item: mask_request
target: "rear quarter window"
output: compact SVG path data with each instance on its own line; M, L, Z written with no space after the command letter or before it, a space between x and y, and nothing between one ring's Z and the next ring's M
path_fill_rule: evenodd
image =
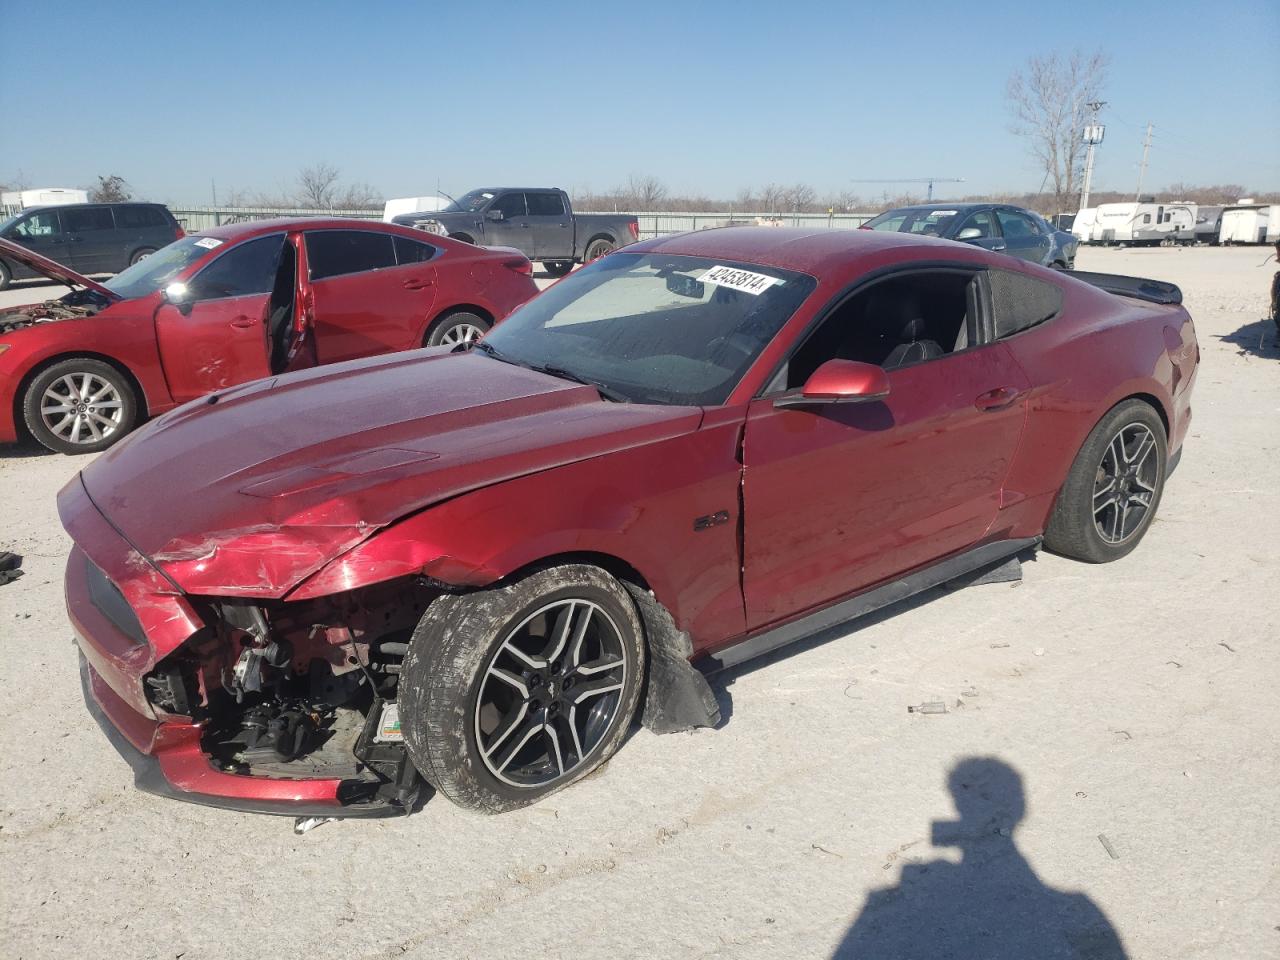
M1005 338L1052 319L1062 310L1062 292L1056 285L1017 272L993 269L988 273L992 300L994 332L995 339Z
M114 209L116 226L122 229L137 229L155 227L170 226L169 221L163 210L157 207L149 206L121 206Z

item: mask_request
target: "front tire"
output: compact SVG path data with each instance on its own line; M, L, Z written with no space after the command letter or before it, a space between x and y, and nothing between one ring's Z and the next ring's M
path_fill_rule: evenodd
M90 358L71 358L51 365L34 378L23 395L23 412L26 425L33 437L47 449L66 454L92 453L107 449L134 428L138 414L138 399L128 378L110 364Z
M490 322L477 314L470 312L456 312L438 320L433 326L424 345L429 346L445 345L458 346L478 340L491 326Z
M566 261L545 261L541 264L546 273L552 277L559 278L565 276L572 270L574 265L573 261L570 260Z
M1167 442L1163 422L1149 403L1132 398L1117 405L1094 428L1078 453L1059 495L1045 533L1045 545L1050 551L1087 562L1100 563L1121 559L1137 546L1154 520L1163 489L1167 465Z
M616 751L628 731L643 685L645 656L640 619L627 590L606 571L581 563L543 568L506 585L463 595L443 595L430 605L415 630L402 669L399 697L401 723L409 755L422 775L455 804L484 813L498 813L528 805L592 773Z

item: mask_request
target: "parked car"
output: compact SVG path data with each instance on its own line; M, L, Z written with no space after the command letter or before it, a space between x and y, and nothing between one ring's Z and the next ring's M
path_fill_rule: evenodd
M982 203L937 203L890 210L863 224L861 229L900 232L960 241L989 250L1001 252L1048 267L1072 270L1079 240L1071 233L1056 229L1035 212L1014 206Z
M482 246L503 245L516 248L532 260L540 262L551 276L564 276L578 263L590 262L638 239L638 218L629 214L574 214L567 194L561 189L500 187L472 190L438 212L401 214L393 218L395 222Z
M118 441L139 422L192 399L282 371L433 345L453 346L475 338L536 292L529 260L513 249L486 250L378 222L337 219L294 219L225 226L183 238L101 284L25 249L0 239L0 255L72 287L72 292L58 300L0 311L0 443L18 440L20 425L47 448L64 453L98 452Z
M68 204L27 209L0 224L0 238L23 247L83 274L103 274L116 273L141 260L185 234L166 206L160 204L127 202L104 204ZM6 289L12 279L29 279L41 275L18 259L0 255L0 290Z
M598 768L624 740L634 714L659 733L716 723L719 709L702 672L730 666L927 588L985 569L1038 546L1093 563L1128 555L1152 524L1170 465L1187 435L1199 348L1176 286L1152 281L1056 272L956 243L890 233L745 227L651 239L597 261L540 294L468 350L389 356L252 383L161 417L88 466L59 493L60 515L75 544L65 569L68 610L81 649L87 703L136 770L139 788L205 804L310 816L370 816L411 810L422 778L458 804L493 813L530 803Z

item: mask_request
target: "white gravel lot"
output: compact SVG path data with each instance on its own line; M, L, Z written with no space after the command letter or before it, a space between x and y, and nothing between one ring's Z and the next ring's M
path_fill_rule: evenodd
M1280 955L1280 646L1280 354L1273 329L1261 322L1271 270L1265 248L1082 252L1079 267L1162 278L1182 285L1204 351L1191 434L1148 538L1130 558L1092 567L1041 554L1021 582L936 593L839 636L721 677L715 684L728 720L719 730L661 738L638 731L600 774L528 810L491 819L463 813L438 797L406 820L333 823L296 837L289 820L231 813L145 796L84 709L59 584L68 541L57 520L53 495L87 460L0 448L0 547L24 555L26 576L0 588L0 955L11 958L496 957L955 957L954 931L987 930L988 957L1110 957L1103 938L1076 940L1061 952L1049 940L1063 891L1082 893L1102 912L1130 958L1250 958ZM931 846L931 822L958 817L946 781L953 766L970 759L960 796L975 801L962 827L965 848ZM1027 810L1017 822L1006 770L1020 775ZM946 715L908 714L907 705L945 699ZM1 295L6 303L35 298L20 288Z

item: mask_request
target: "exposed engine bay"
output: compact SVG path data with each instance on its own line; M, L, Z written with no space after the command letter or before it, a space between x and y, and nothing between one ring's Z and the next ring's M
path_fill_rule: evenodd
M102 298L85 291L76 291L61 299L23 306L0 312L0 335L40 323L93 316L103 307Z
M411 810L422 783L402 743L396 699L399 674L413 629L438 590L417 581L402 581L360 591L298 603L264 603L216 598L197 601L208 626L162 662L145 679L148 699L159 713L189 717L204 724L202 747L216 767L228 773L281 778L342 779L344 804L388 803Z

